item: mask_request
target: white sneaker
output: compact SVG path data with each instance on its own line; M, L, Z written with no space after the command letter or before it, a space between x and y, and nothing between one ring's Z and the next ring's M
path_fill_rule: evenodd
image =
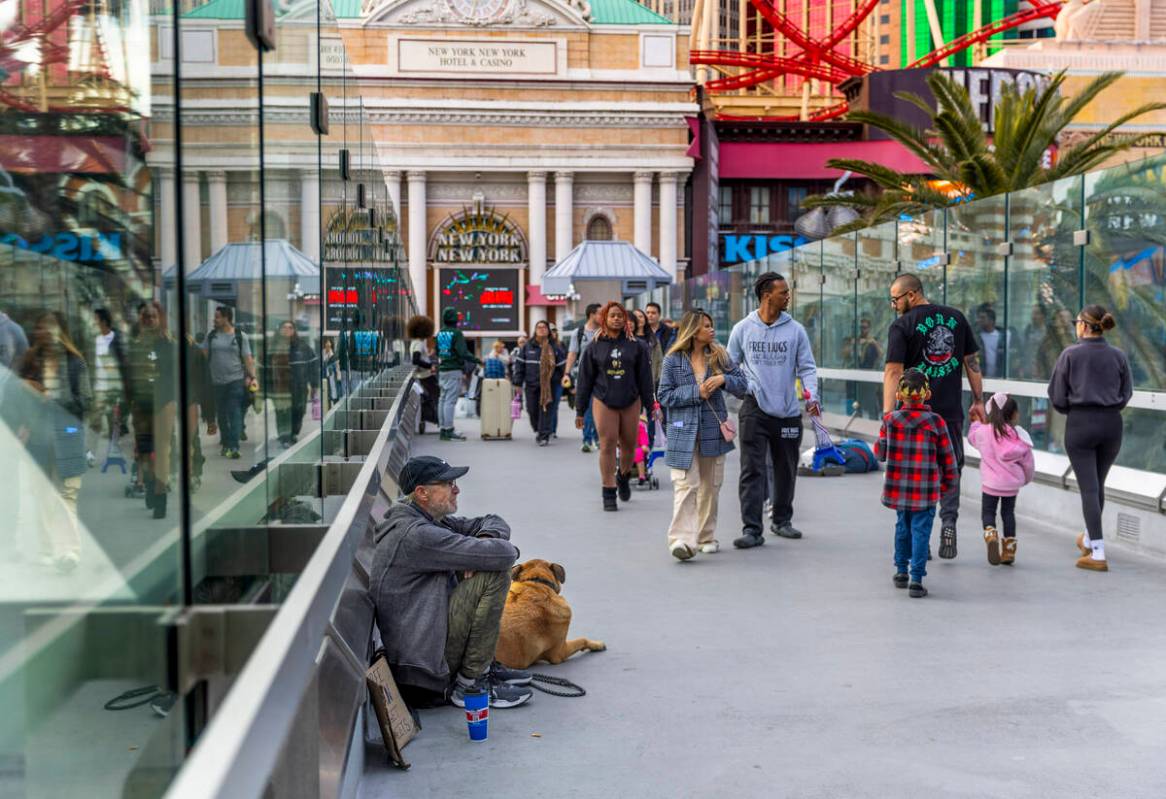
M685 561L693 558L696 553L685 543L677 540L670 548L670 553L676 558L681 561Z
M90 451L86 452L86 461L89 468L93 468L96 464L97 460L96 456Z
M719 552L719 542L714 541L712 542L701 545L700 552L704 554L713 554Z
M68 574L75 570L79 562L79 556L75 553L67 553L57 557L55 561L55 566L58 572L62 574Z

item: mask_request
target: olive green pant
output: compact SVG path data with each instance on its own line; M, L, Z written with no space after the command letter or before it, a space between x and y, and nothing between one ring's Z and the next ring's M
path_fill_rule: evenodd
M493 660L500 631L500 622L511 582L509 571L494 572L477 572L471 578L461 581L450 596L449 603L445 658L451 677L461 674L470 679L475 679L487 672Z

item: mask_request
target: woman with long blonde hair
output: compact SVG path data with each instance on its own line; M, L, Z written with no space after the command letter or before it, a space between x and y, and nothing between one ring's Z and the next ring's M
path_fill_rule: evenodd
M747 377L717 341L712 318L704 311L694 310L682 317L676 339L663 363L658 394L659 403L668 409L668 429L665 462L670 467L674 494L674 512L668 535L669 552L680 561L690 560L698 551L709 554L719 551L719 544L715 537L719 493L723 480L725 454L734 448L735 427L729 417L724 398L725 391L742 398L748 389Z

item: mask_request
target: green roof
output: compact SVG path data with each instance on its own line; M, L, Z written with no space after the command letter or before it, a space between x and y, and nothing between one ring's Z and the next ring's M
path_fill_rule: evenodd
M598 25L623 25L672 24L670 20L652 11L634 0L591 0L591 23ZM244 18L244 0L211 0L183 14L187 18L240 20ZM361 17L361 0L331 0L336 17L340 19L354 19Z
M669 19L654 12L634 0L590 0L591 10L591 22L598 25L611 24L620 25L673 24Z

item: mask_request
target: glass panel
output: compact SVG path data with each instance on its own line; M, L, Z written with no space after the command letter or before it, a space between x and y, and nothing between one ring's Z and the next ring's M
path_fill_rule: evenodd
M1073 318L1080 305L1079 280L1081 249L1073 244L1073 233L1083 227L1082 178L1072 178L1011 194L1009 198L1009 236L1014 245L1008 271L1009 326L1014 332L1009 361L1009 377L1047 382L1061 350L1074 341Z
M947 247L950 257L947 273L946 304L963 312L975 332L980 349L980 361L984 378L1004 377L1008 346L1017 334L1006 320L1005 257L998 252L1000 244L1006 241L1007 205L1005 196L984 198L976 203L952 206L947 212Z
M822 292L821 278L822 258L822 242L812 242L791 250L791 268L786 276L793 291L789 313L804 326L815 353L821 353L821 314Z
M11 3L22 38L44 46L22 48L21 58L6 57L0 129L0 459L5 465L0 493L0 793L8 796L157 796L169 776L184 752L182 704L163 717L153 712L120 713L103 710L104 704L129 689L158 686L142 696L167 704L173 688L163 615L184 599L176 441L180 318L167 313L167 283L176 264L177 185L173 165L175 78L172 12L160 2L151 20L141 4L55 4L49 16L41 3Z
M945 303L945 292L943 255L945 248L944 212L940 210L926 213L914 219L906 218L900 219L897 224L898 246L897 250L902 272L917 274L923 284L925 294L930 301L937 303Z
M822 245L822 269L825 280L822 286L822 306L821 345L815 356L819 367L850 368L854 366L855 350L856 255L857 241L855 233L823 240Z
M1085 250L1085 282L1083 304L1100 304L1117 318L1117 327L1106 335L1108 340L1125 351L1129 359L1135 387L1153 390L1166 389L1166 237L1162 234L1166 223L1166 158L1160 157L1085 176L1085 217L1091 240Z
M857 328L854 367L879 372L879 383L857 383L855 390L855 400L859 403L861 415L874 419L881 418L882 403L881 376L889 327L896 316L889 302L890 288L898 269L896 250L897 236L897 223L890 222L858 232L858 271L856 308Z

